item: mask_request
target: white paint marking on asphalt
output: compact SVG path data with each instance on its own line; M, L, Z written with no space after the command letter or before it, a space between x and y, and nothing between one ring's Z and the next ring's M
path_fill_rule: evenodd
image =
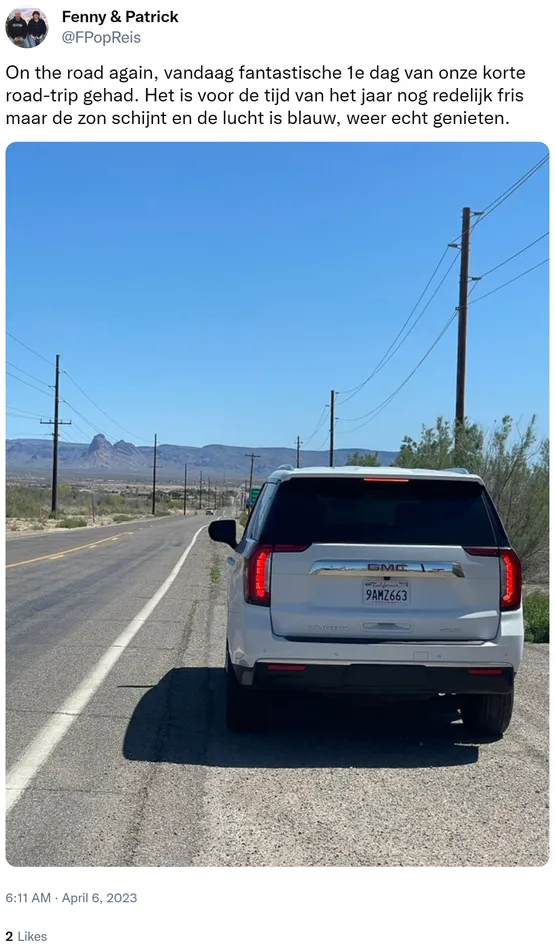
M96 692L110 671L172 585L200 534L206 526L199 529L171 572L157 591L100 659L89 674L55 713L47 724L39 732L19 761L15 763L7 774L6 785L6 815L16 803Z

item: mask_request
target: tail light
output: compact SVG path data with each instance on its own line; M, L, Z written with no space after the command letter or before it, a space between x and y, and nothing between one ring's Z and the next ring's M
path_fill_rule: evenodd
M247 602L255 605L270 606L270 587L272 552L272 546L257 546L245 562L244 571L244 597Z
M249 558L245 560L244 569L244 597L246 602L256 605L270 607L270 591L272 560L274 553L287 552L291 553L304 551L309 546L287 545L260 545L255 547Z
M467 554L475 556L494 556L499 558L500 562L501 591L500 604L500 611L515 610L520 607L522 591L522 572L521 563L515 551L510 548L505 549L491 548L465 548L464 550Z
M502 610L510 610L518 608L521 602L522 584L522 575L521 562L513 549L501 549L500 556L502 584L501 607Z

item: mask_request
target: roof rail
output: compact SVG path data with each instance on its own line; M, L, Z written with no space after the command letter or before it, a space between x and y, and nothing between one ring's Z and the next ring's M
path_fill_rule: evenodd
M289 464L283 464L278 467L278 470L286 470L291 471L295 469L293 465Z
M469 474L469 472L466 468L458 467L455 467L451 468L447 468L442 471L445 472L449 472L465 474Z

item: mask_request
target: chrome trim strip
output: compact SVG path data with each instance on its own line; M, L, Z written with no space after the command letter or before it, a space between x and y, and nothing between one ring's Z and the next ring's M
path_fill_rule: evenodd
M381 561L324 560L320 560L313 563L308 574L319 574L324 573L342 575L355 575L360 576L365 573L371 580L377 577L392 576L399 577L405 575L412 577L452 577L465 578L464 571L459 563L447 562Z

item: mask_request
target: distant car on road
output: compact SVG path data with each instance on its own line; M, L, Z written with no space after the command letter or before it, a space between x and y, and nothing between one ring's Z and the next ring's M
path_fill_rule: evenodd
M214 510L212 509L206 509L205 514L209 516L215 515L214 514Z
M481 478L464 470L404 470L395 468L344 467L275 471L264 484L243 536L237 541L235 520L215 520L208 528L210 537L233 548L228 594L227 651L227 726L234 731L255 728L264 715L263 691L292 690L416 699L446 696L460 712L464 724L478 735L500 736L509 726L513 708L514 682L522 657L524 637L521 565Z

